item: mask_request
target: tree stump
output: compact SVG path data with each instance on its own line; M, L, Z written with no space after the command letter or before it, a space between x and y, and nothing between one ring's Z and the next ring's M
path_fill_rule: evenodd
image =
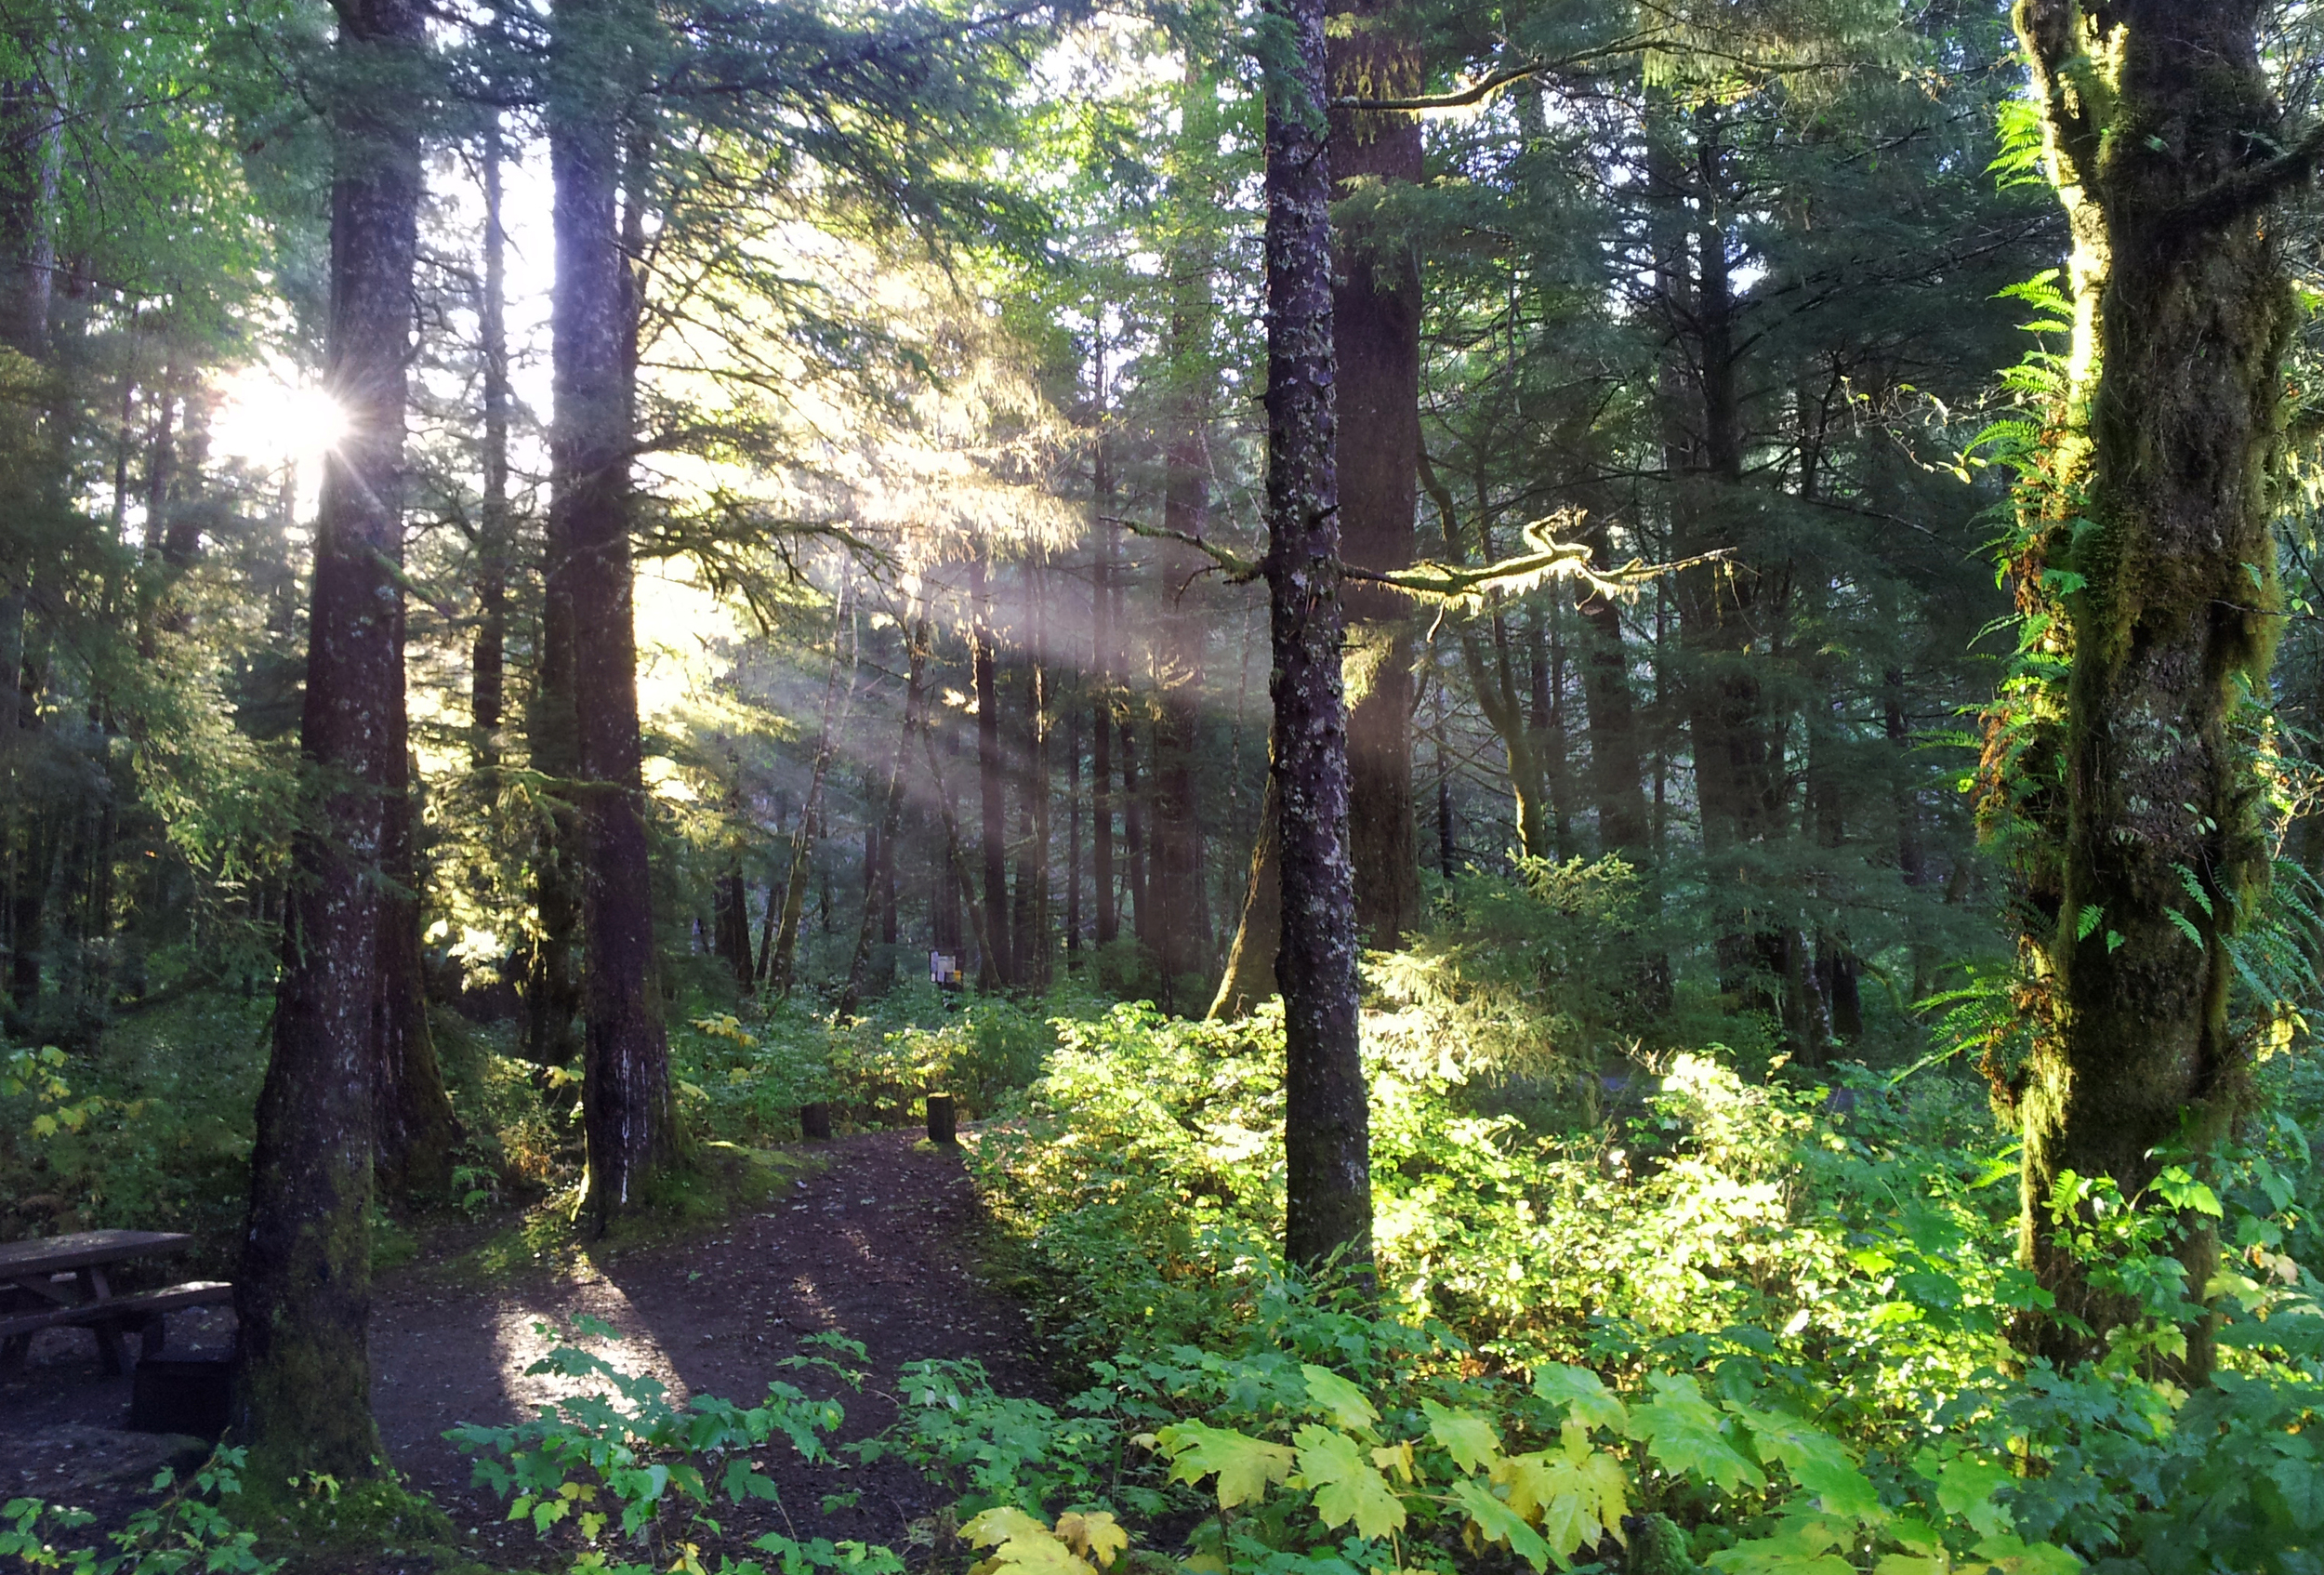
M926 1099L927 1132L931 1142L942 1145L954 1145L957 1141L957 1118L955 1100L952 1095L931 1093Z
M832 1137L831 1115L828 1104L817 1101L801 1106L798 1112L802 1137L807 1140L826 1141Z

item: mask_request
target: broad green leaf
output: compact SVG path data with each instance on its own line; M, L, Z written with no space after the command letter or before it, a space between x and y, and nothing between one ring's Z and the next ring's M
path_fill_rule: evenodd
M1987 1535L1975 1546L1974 1555L2001 1575L2076 1575L2084 1566L2073 1553L2048 1543L2027 1543L2010 1534Z
M1502 1542L1518 1556L1525 1558L1536 1571L1545 1570L1551 1550L1524 1517L1472 1479L1462 1479L1453 1484L1453 1497L1469 1516L1479 1537L1487 1542Z
M1631 1411L1631 1431L1647 1441L1652 1457L1673 1474L1693 1475L1731 1494L1745 1486L1763 1487L1766 1479L1759 1467L1734 1447L1723 1435L1721 1416L1703 1396L1692 1377L1654 1374L1649 1376L1657 1398Z
M2014 1522L2009 1510L1993 1502L1994 1495L2012 1479L2007 1467L1961 1457L1945 1464L1937 1476L1937 1496L1940 1506L1949 1514L1961 1515L1980 1534L1991 1539L2008 1533Z
M1451 1410L1432 1400L1423 1400L1422 1408L1430 1424L1430 1436L1451 1455L1456 1463L1464 1471L1473 1472L1488 1468L1501 1452L1500 1441L1490 1422L1471 1412Z
M1739 1543L1712 1554L1707 1562L1723 1575L1857 1575L1850 1562L1833 1551L1843 1543L1843 1524L1823 1516L1807 1516L1789 1522L1772 1537Z
M1582 1368L1550 1364L1536 1370L1532 1388L1540 1398L1568 1407L1569 1415L1578 1416L1588 1423L1619 1434L1627 1430L1628 1421L1624 1403L1608 1392L1597 1374Z
M2324 1524L2324 1470L2307 1461L2288 1458L2276 1461L2267 1467L2267 1476L2283 1499L2285 1509L2296 1529L2306 1533Z
M1401 1529L1407 1520L1405 1507L1381 1473L1364 1456L1357 1442L1341 1433L1307 1423L1296 1434L1300 1482L1314 1492L1317 1512L1327 1528L1337 1528L1353 1520L1361 1535L1377 1539Z
M1906 1554L1889 1554L1875 1562L1873 1575L1951 1575L1952 1566L1950 1559L1942 1554L1931 1555Z
M1379 1419L1379 1413L1357 1386L1328 1370L1310 1364L1303 1364L1301 1369L1310 1399L1346 1432L1367 1432Z
M1295 1455L1290 1448L1256 1439L1236 1432L1190 1422L1166 1426L1155 1435L1156 1445L1173 1458L1169 1480L1196 1484L1203 1476L1217 1473L1217 1492L1221 1509L1229 1509L1261 1497L1270 1483L1285 1481L1292 1472Z

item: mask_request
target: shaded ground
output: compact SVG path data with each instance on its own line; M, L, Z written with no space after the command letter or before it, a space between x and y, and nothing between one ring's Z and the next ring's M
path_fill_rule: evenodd
M777 1377L842 1399L849 1416L842 1437L863 1437L893 1421L896 1370L915 1357L979 1358L1000 1393L1049 1397L1023 1310L979 1282L975 1270L984 1215L956 1153L936 1151L908 1132L878 1132L817 1145L821 1163L764 1204L706 1234L529 1262L489 1275L468 1246L475 1232L449 1232L424 1244L416 1261L379 1277L372 1330L375 1409L391 1461L451 1515L462 1542L493 1565L528 1562L537 1544L487 1489L470 1488L469 1462L440 1436L457 1423L510 1423L556 1394L555 1381L523 1374L551 1343L534 1328L590 1314L625 1337L602 1353L617 1367L658 1375L679 1399L704 1392L749 1404ZM86 1431L125 1423L130 1381L99 1379L93 1340L79 1331L50 1331L35 1348L27 1379L0 1389L0 1500L25 1492L104 1508ZM904 1465L805 1469L785 1449L760 1457L785 1492L781 1509L725 1516L731 1552L765 1529L902 1545L910 1526L950 1500ZM777 1368L803 1337L831 1330L867 1347L871 1373L861 1394ZM172 1326L171 1354L231 1338L230 1317ZM857 1503L821 1510L823 1494L852 1491Z

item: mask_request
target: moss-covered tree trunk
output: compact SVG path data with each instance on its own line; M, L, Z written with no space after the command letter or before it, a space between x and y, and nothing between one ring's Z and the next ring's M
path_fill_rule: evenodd
M249 1449L252 1479L275 1483L293 1471L324 1472L344 1480L377 1475L382 1452L370 1407L367 1337L373 1162L374 1011L382 906L377 898L387 801L401 744L393 721L401 674L394 619L380 615L398 596L392 568L401 552L400 489L420 165L419 135L409 112L426 13L411 0L351 0L340 9L341 101L334 109L331 297L325 381L347 416L349 433L326 458L316 532L301 750L325 795L313 820L297 838L271 1058L257 1109L250 1191L236 1294L241 1333L232 1433Z
M2058 1310L2019 1331L2028 1352L2066 1361L2093 1354L2136 1309L2093 1286L2062 1242L2052 1207L2063 1173L2111 1177L2128 1196L2148 1187L2173 1147L2204 1152L2231 1116L2239 1056L2227 1026L2228 935L2255 899L2269 867L2252 820L2258 788L2242 730L2270 660L2276 595L2268 510L2292 298L2263 205L2313 162L2313 142L2280 154L2281 122L2254 46L2259 0L2134 0L2100 7L2062 0L2019 0L2014 15L2044 121L2051 173L2071 224L2075 338L2064 407L2048 451L2038 566L2066 589L2072 648L2063 735L2058 914L2043 955L2051 1021L2017 1089L2024 1145L2022 1247ZM2190 1212L2183 1250L2190 1294L2200 1295L2218 1254L2208 1223ZM2198 1329L2181 1365L2189 1375L2208 1370L2209 1338Z

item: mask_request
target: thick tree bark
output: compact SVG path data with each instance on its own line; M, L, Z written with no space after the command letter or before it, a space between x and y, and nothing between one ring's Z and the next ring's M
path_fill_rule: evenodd
M1349 854L1347 732L1340 681L1340 536L1336 476L1329 192L1318 109L1326 100L1324 0L1272 0L1271 9L1287 24L1290 52L1269 71L1266 86L1267 516L1274 701L1274 785L1277 793L1283 923L1276 962L1286 1017L1287 1256L1311 1267L1341 1253L1351 1266L1369 1268L1371 1217L1367 1091L1359 1052L1353 870Z
M2292 298L2266 201L2308 164L2276 162L2281 118L2255 44L2258 0L2127 0L2099 8L2065 0L2019 0L2014 16L2042 112L2053 177L2070 220L2076 329L2066 398L2046 457L2034 569L2068 569L2087 583L2066 598L2073 645L2063 741L2062 903L2053 934L2033 936L2050 1015L2015 1100L2024 1144L2022 1250L2061 1314L2020 1330L2026 1350L2064 1362L2103 1350L2105 1331L2135 1317L2133 1304L2090 1283L2053 1217L2060 1175L2111 1176L2127 1198L2147 1189L2173 1145L2204 1154L2223 1133L2238 1099L2239 1053L2227 1030L2228 938L2255 905L2269 875L2246 693L2265 692L2278 621L2270 520ZM2189 1294L2200 1297L2219 1258L2214 1224L2190 1210L2181 1219ZM2208 1327L2196 1328L2179 1370L2199 1379L2212 1357Z
M1340 527L1344 562L1373 572L1403 568L1412 562L1418 483L1420 283L1418 257L1396 228L1354 221L1340 227L1332 304L1337 399ZM1384 588L1350 586L1340 593L1350 624L1349 643L1363 657L1347 719L1352 841L1358 929L1369 945L1392 948L1419 918L1419 893L1411 761L1413 638L1408 602ZM1420 88L1420 52L1400 30L1400 0L1330 0L1327 74L1334 96L1403 97ZM1413 113L1335 108L1329 113L1327 154L1335 194L1418 183L1423 175L1421 126Z
M240 1332L231 1436L249 1449L252 1479L279 1482L293 1472L323 1471L348 1482L377 1476L382 1449L370 1408L367 1332L373 1161L373 1014L379 960L379 879L387 796L395 769L394 708L399 673L392 620L378 613L398 595L390 569L401 551L400 481L420 171L419 138L396 83L416 75L426 16L411 0L351 0L339 10L344 81L364 85L333 108L332 294L325 378L350 429L326 458L315 541L302 751L325 788L318 820L297 838L270 1062L258 1104L247 1212L235 1289Z
M655 971L638 710L629 519L634 311L620 241L621 135L627 92L616 66L616 33L640 23L619 0L559 0L546 118L552 170L557 281L551 322L555 410L551 434L551 511L562 550L553 568L558 592L573 620L572 674L581 840L584 1050L583 1123L589 1162L585 1210L601 1226L639 1204L650 1178L677 1157L678 1136Z

